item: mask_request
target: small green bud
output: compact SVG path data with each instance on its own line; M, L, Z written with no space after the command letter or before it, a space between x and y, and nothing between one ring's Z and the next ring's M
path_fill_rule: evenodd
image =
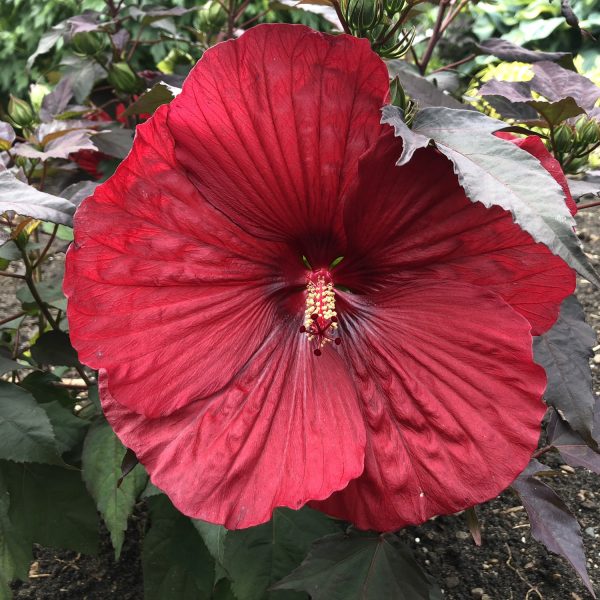
M202 31L214 31L219 29L227 22L227 15L220 3L210 0L199 9L198 13L199 29Z
M191 55L177 48L172 48L165 58L157 64L158 70L166 74L179 74L186 75L194 61Z
M32 108L29 103L10 94L10 98L8 106L8 114L16 126L23 128L28 126L35 120L35 115Z
M580 129L577 136L578 140L582 146L587 147L585 146L596 144L600 139L600 123L593 119L586 119L584 125ZM579 120L583 121L584 119Z
M555 149L559 152L564 153L569 152L572 147L574 139L574 132L572 128L567 124L563 123L557 127L554 133L554 141Z
M134 93L140 91L142 84L141 80L133 71L127 62L118 62L111 65L107 78L109 83L118 91L126 93Z
M79 32L73 36L71 42L74 52L83 56L94 56L103 50L105 43L104 37L95 32Z
M406 95L398 77L396 77L390 81L390 88L391 104L399 107L403 110L405 110L407 101Z

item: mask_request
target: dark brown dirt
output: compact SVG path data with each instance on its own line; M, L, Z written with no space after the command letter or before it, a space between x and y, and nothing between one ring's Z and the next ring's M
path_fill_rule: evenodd
M420 527L407 529L401 534L415 550L419 561L442 586L445 598L449 600L467 600L480 598L494 600L589 600L591 596L567 562L551 553L530 538L526 515L516 496L509 491L477 509L483 531L483 546L475 547L463 515L437 518ZM140 556L140 532L144 525L144 518L142 514L131 521L121 560L115 561L108 536L103 531L101 551L96 558L44 548L36 548L29 582L14 584L15 598L19 600L110 600L144 600ZM559 456L545 455L544 461L557 469L558 475L549 482L571 509L581 524L587 556L589 573L596 590L600 592L600 489L598 476L582 469L561 468ZM600 210L592 210L578 217L580 236L595 263L600 264L600 227ZM600 332L600 292L586 282L580 282L578 296L585 308L589 323ZM596 390L600 390L600 346L592 365Z

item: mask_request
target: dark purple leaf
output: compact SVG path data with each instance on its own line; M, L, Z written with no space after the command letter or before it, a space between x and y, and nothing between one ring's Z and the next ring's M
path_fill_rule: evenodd
M555 102L568 97L572 97L583 110L591 110L600 97L600 87L596 86L591 80L575 72L563 68L552 62L544 61L532 65L535 75L531 83L532 89L541 94L549 101Z
M66 23L60 23L48 31L43 34L34 53L28 58L26 65L27 69L31 69L37 57L48 52L53 48L66 32L67 28Z
M585 112L571 96L550 102L534 99L532 92L535 88L534 80L526 82L510 82L491 80L483 85L479 92L503 117L516 119L522 122L534 123L539 120L538 113L548 124L555 125L567 119L581 114Z
M79 206L83 200L92 195L95 189L99 184L98 182L90 181L80 181L66 187L61 193L61 197L65 198L71 201L75 206Z
M524 48L506 40L495 38L491 38L476 46L482 53L492 55L504 61L511 62L515 61L529 63L533 63L543 61L550 61L560 63L566 68L574 69L572 55L566 52L549 52L535 51Z
M96 146L91 142L90 138L91 132L87 130L78 130L67 131L62 135L53 139L40 150L29 144L25 143L16 144L13 149L14 154L24 157L31 158L37 158L43 161L53 158L62 159L67 159L71 153L77 152L81 150L97 150Z
M554 410L547 428L547 444L551 445L559 451L566 463L574 467L583 467L600 475L600 453L594 449L576 433L572 429ZM593 430L597 439L600 435L600 401L596 400L594 411L594 425Z
M20 181L8 171L2 171L0 175L0 212L13 211L18 214L42 220L72 226L72 216L76 207L69 201L60 197L41 192L29 185Z
M433 600L442 598L440 590L421 569L414 559L411 550L403 545L395 534L377 534L352 531L347 534L333 534L316 541L313 545L307 557L298 568L274 586L273 590L294 590L307 592L313 600L379 600L390 598L397 600Z
M0 142L4 143L9 146L11 145L14 140L16 136L15 132L13 128L9 123L0 120Z
M402 154L397 163L400 167L409 161L416 150L434 142L436 146L453 164L461 185L472 202L480 202L487 207L498 205L512 214L517 224L537 241L543 243L575 269L595 284L600 286L600 278L581 248L581 244L573 230L574 220L565 204L563 191L553 178L539 165L539 161L510 142L496 137L493 133L507 128L506 123L486 116L477 111L457 110L441 107L426 108L417 113L410 130L403 121L402 111L397 107L389 105L383 108L382 122L394 127L396 135L402 138L404 144Z
M586 562L579 524L560 497L546 484L536 479L535 475L543 471L548 471L547 467L533 458L528 466L513 484L513 488L517 493L529 516L532 537L545 545L548 550L560 555L569 561L584 583L594 598L596 597L586 569Z
M93 10L89 10L80 15L69 18L66 22L69 27L69 33L73 36L78 33L98 31L102 29L102 27L109 23L101 23L99 20L101 14Z
M156 8L150 8L143 10L136 7L131 7L129 13L133 18L140 19L142 24L147 25L160 20L171 17L176 17L184 15L197 10L196 8L188 8L176 7L168 9Z
M545 368L548 381L544 396L546 403L555 408L577 433L590 443L594 444L592 436L594 397L592 389L592 378L589 359L593 353L592 349L596 343L596 337L594 331L585 321L583 309L574 295L563 300L559 317L555 324L549 331L534 339L534 355L536 362Z
M64 76L61 79L52 92L48 94L43 98L40 116L43 121L50 121L56 116L64 112L73 95L73 86L71 78Z
M119 128L119 129L104 130L95 134L92 139L95 149L99 150L104 153L117 158L122 159L126 157L130 150L133 143L134 132L132 130Z
M113 34L111 36L112 41L116 49L120 52L125 48L130 39L130 33L125 29L121 29Z

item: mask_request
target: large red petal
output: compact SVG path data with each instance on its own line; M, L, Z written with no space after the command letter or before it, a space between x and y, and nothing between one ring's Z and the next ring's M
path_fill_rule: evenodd
M353 298L355 318L342 323L347 358L353 369L366 424L368 440L364 474L327 500L313 505L334 516L350 520L361 528L385 531L423 522L433 515L453 513L491 498L507 487L525 466L537 444L545 408L541 400L545 385L544 371L532 360L532 341L529 324L494 293L466 284L441 281L419 281L373 296L368 303Z
M487 208L468 199L460 186L449 161L434 149L418 150L410 163L402 167L394 166L401 152L401 142L388 131L360 162L358 185L346 203L345 220L349 247L353 250L340 266L339 283L358 289L370 280L375 287L382 280L409 280L432 278L463 281L493 290L530 321L535 335L542 333L551 327L557 317L562 300L574 291L575 274L562 259L552 254L545 245L535 242L531 236L514 223L511 214L498 207Z
M75 241L68 253L64 289L69 298L68 309L71 337L82 361L91 367L108 371L112 391L120 403L148 416L167 414L197 398L217 392L241 368L275 326L278 319L278 295L283 287L286 253L276 244L251 238L205 201L176 165L172 141L165 124L167 108L161 108L148 123L139 127L133 150L114 176L81 205L75 217Z
M387 70L380 58L371 51L368 41L345 35L331 36L297 25L263 25L252 28L237 40L219 44L206 52L188 77L181 93L171 104L169 126L175 140L178 159L198 188L212 204L249 232L275 240L301 239L310 241L316 248L303 249L307 253L320 253L323 246L330 248L335 227L341 226L341 218L337 216L341 196L355 176L358 158L376 139L381 130L379 109L384 104L389 90Z
M101 372L101 397L107 418L124 444L133 449L157 486L167 493L178 509L189 516L224 525L231 529L249 527L269 520L275 507L286 506L296 509L311 500L325 498L363 472L365 429L356 398L356 393L345 364L333 349L327 347L318 359L312 353L304 337L291 325L268 339L244 369L226 389L205 400L195 402L165 417L146 418L122 406L112 395L112 379Z

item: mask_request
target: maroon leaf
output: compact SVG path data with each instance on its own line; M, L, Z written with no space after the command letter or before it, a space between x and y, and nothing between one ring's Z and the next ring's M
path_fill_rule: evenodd
M476 46L482 53L494 56L504 61L511 62L516 61L528 63L533 63L543 61L549 61L556 62L567 68L574 70L572 55L567 52L546 52L530 50L503 39L491 38Z
M589 362L593 347L596 343L595 333L585 321L583 310L575 296L570 296L563 301L558 320L550 330L534 339L534 359L545 368L548 381L544 397L545 401L556 409L569 424L571 428L579 434L590 444L596 444L592 436L592 430L595 399L592 389L592 378Z
M528 514L531 526L531 534L533 538L544 544L549 551L556 553L568 560L580 577L594 598L596 598L587 570L583 544L579 524L562 500L549 486L535 478L536 474L549 469L533 458L529 465L513 484L513 488L517 493Z
M555 102L567 97L573 98L581 108L587 111L592 109L600 96L600 87L596 86L591 80L575 72L565 69L554 63L546 61L533 64L535 76L531 83L534 90L550 101Z
M566 463L574 467L583 467L600 475L600 453L594 449L580 436L554 411L547 428L548 437L546 442L558 450ZM597 438L600 431L600 401L597 400L594 409L594 426L593 430Z

